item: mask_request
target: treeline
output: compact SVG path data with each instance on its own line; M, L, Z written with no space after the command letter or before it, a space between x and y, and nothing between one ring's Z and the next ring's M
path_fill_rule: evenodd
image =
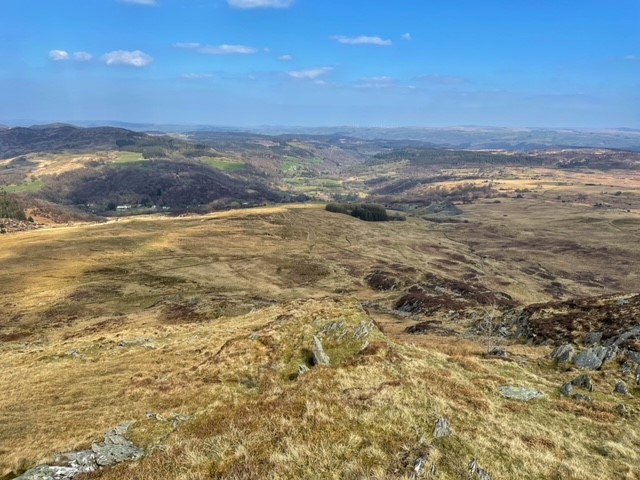
M404 220L404 218L389 216L384 206L378 204L356 203L351 204L347 203L331 203L326 205L326 210L330 212L349 215L365 221L379 221Z
M0 191L0 218L5 218L25 221L27 219L24 211L22 207L15 197L11 195L5 191Z

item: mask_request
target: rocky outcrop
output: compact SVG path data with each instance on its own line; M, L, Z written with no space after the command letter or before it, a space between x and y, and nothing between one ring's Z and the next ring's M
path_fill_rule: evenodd
M128 461L139 460L144 454L144 450L136 446L124 436L134 422L121 424L112 431L106 433L103 442L93 444L90 450L71 452L56 455L53 460L53 465L40 465L19 476L14 480L72 480L82 473L91 473L105 467Z
M627 386L624 382L621 381L615 384L614 393L615 393L627 396L631 396L631 394Z
M550 357L555 360L557 364L572 362L576 354L576 351L574 346L570 344L564 344L556 348L551 352Z
M474 479L483 480L491 480L491 477L487 470L481 467L476 459L473 459L469 466L469 472Z

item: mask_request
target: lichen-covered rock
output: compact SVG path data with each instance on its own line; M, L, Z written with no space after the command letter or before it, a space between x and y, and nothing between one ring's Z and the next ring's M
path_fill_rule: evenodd
M441 417L436 420L433 433L434 438L440 438L452 435L453 431L447 419Z
M40 465L19 476L16 480L72 480L82 473L91 473L103 467L114 465L125 461L138 460L144 455L144 450L136 446L124 436L126 432L134 422L122 424L105 434L104 443L93 443L91 450L64 453L54 456L54 463L64 465Z
M543 393L535 389L523 387L515 386L500 386L499 389L504 398L523 401L529 401L543 397L544 395Z
M591 393L594 389L593 381L590 376L586 374L583 374L570 381L573 386L587 390Z
M330 358L326 353L323 346L321 341L316 335L313 338L312 353L313 351L314 363L316 365L323 365L327 366L330 365Z
M73 480L78 473L80 473L77 469L70 467L42 465L37 467L36 467L17 477L13 480Z
M566 344L560 346L556 348L551 352L550 357L555 360L557 364L572 362L575 356L576 352L574 346L570 344Z

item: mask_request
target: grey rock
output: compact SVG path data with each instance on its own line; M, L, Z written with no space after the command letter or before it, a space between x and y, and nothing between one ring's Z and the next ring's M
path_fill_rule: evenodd
M539 391L535 389L528 388L515 386L500 386L499 389L504 398L525 401L529 401L540 398L545 395Z
M483 469L479 464L476 459L473 459L469 465L469 473L475 478L479 480L491 480L491 477L487 470Z
M603 336L603 332L591 332L585 336L584 341L584 345L588 347L599 345L602 340Z
M591 348L580 353L574 358L574 363L577 368L584 369L589 369L594 370L599 369L602 365L605 359L607 352L607 348L599 346L597 347Z
M13 480L73 480L78 473L80 473L77 469L70 467L58 466L42 465L32 469L17 477Z
M640 365L640 352L633 351L629 350L626 351L626 356L628 360L637 364Z
M586 395L581 394L579 393L575 393L571 398L577 401L587 403L591 403L593 402L592 398Z
M591 393L594 389L594 385L590 376L586 374L582 374L570 382L573 386L587 390Z
M370 320L371 321L361 323L357 328L354 333L353 337L355 340L359 340L368 336L370 330L373 326L373 322Z
M640 336L640 325L638 325L620 335L609 340L608 344L614 346L619 346L629 340Z
M635 375L635 380L637 385L640 385L640 366L637 367Z
M433 433L434 438L440 438L452 435L453 431L447 419L441 417L436 420Z
M498 346L491 348L488 353L488 355L495 357L502 358L508 358L509 356L509 352L504 349L503 347Z
M622 395L631 396L631 394L625 382L619 381L621 382L616 383L614 390L614 393L620 394Z
M75 468L78 472L87 473L96 471L98 468L96 461L95 453L90 450L83 451L71 452L59 454L54 457L54 463L61 464L65 464L72 468Z
M428 461L428 459L424 457L419 457L416 461L414 466L413 471L411 478L412 480L416 480L420 478L424 475L426 466Z
M552 359L554 359L558 363L564 363L573 361L576 353L574 346L569 344L564 345L560 346L553 350L550 355Z
M625 404L620 404L616 406L616 410L618 414L622 415L620 416L625 416L628 414L628 410Z
M634 365L630 362L624 362L621 366L621 374L626 377L630 375L632 371Z
M297 377L299 378L311 370L306 366L307 365L302 364L298 366Z
M313 343L312 350L314 358L315 365L326 365L326 366L330 365L330 359L324 350L323 346L320 340L317 336L313 336Z
M93 472L103 467L113 465L120 462L140 459L144 455L144 450L137 447L123 436L134 422L121 424L111 431L105 434L104 443L93 444L91 450L64 453L54 456L54 463L61 463L65 465L40 465L28 471L16 478L16 480L74 480L79 474Z
M560 390L563 395L571 397L570 396L572 395L573 391L573 387L571 383L569 382L563 385Z

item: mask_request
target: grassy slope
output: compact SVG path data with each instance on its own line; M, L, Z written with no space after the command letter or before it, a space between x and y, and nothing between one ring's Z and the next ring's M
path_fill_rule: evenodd
M304 358L311 334L333 320L355 325L367 319L358 301L391 302L398 294L375 294L361 281L374 265L415 267L414 280L425 270L457 279L472 269L482 273L478 280L524 301L547 299L541 280L522 269L539 264L551 270L561 257L572 294L589 294L595 289L570 278L590 252L595 253L615 237L620 249L607 272L616 282L598 291L640 290L640 280L617 268L617 258L638 259L635 223L617 222L615 215L605 218L597 235L587 235L590 209L545 210L526 200L522 203L466 207L469 225L432 225L415 218L403 223L371 224L312 208L267 208L175 219L152 217L41 231L5 237L0 252L1 360L0 391L7 392L0 400L0 472L47 460L53 452L86 446L107 429L124 420L143 419L146 412L195 414L195 419L178 430L140 464L98 474L102 478L264 478L268 473L271 478L408 478L416 458L430 451L444 478L460 479L473 456L497 478L638 478L640 437L637 414L622 420L613 410L619 400L610 395L616 375L596 376L596 402L589 408L560 398L556 388L576 374L552 370L543 356L548 349L512 346L515 362L484 359L482 344L454 337L412 337L400 333L410 321L374 315L386 336L373 335L368 349L346 355L339 367L315 368L296 382L290 379L291 368ZM545 392L547 398L531 405L501 399L496 387L509 383L533 386ZM431 436L434 420L442 414L450 419L457 436L434 441ZM510 239L514 256L532 255L531 264L512 266L513 258L486 257L485 250L504 251L504 239ZM152 444L157 436L145 420L134 434L141 443ZM510 236L493 236L489 228L502 221L503 212L510 214ZM539 227L535 248L520 241L529 237L518 221ZM553 253L570 234L582 249ZM637 400L624 400L636 412L640 405ZM470 250L468 239L484 242ZM572 223L561 222L572 211Z

